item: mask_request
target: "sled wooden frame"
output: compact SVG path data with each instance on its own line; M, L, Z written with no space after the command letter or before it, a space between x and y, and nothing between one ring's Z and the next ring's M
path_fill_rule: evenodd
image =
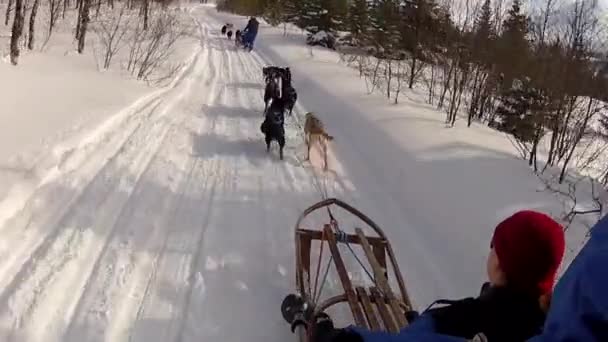
M313 320L316 316L334 305L346 302L349 306L356 326L378 331L397 332L408 324L404 313L412 309L410 300L392 248L382 229L367 216L348 204L338 199L330 198L315 204L304 211L298 219L295 228L296 262L296 279L297 289L300 295L309 307L310 312L309 319ZM311 245L314 240L327 243L337 273L345 293L313 303L310 274L311 268ZM375 232L377 236L365 236L361 228L355 228L354 235L343 232L338 234L331 224L325 224L322 230L309 230L301 227L302 221L313 212L333 205L338 206L363 221ZM361 286L355 286L350 280L343 260L338 247L338 243L346 243L350 245L360 245L371 267L376 286L367 289ZM388 282L388 268L387 259L398 286L399 298L395 295ZM300 342L312 342L307 334L300 334ZM306 324L310 327L314 326L314 322L310 321Z

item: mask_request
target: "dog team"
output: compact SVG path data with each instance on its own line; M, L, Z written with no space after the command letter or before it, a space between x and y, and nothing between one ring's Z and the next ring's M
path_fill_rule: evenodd
M265 86L263 98L264 102L264 120L260 128L265 137L266 149L269 153L272 140L279 144L279 156L283 161L285 142L284 115L286 111L291 116L298 97L297 93L292 84L292 75L289 67L267 66L262 69ZM307 147L307 155L306 160L310 160L310 151L314 143L319 145L324 161L324 170L327 170L327 144L335 138L326 132L323 124L317 116L310 112L305 115L304 134ZM257 35L259 24L255 17L251 17L244 30L235 30L235 42L237 46L241 45L250 51L253 47L253 43ZM221 29L221 33L231 39L233 34L234 24L226 23Z
M287 111L291 116L298 97L295 89L292 84L292 75L289 67L284 68L273 66L269 66L262 69L265 82L265 87L263 99L265 106L264 112L265 118L261 126L262 134L264 132L267 151L270 151L270 145L273 140L278 142L279 146L279 154L281 161L283 158L283 151L285 144L284 115ZM307 148L307 156L306 160L310 160L310 151L313 143L317 143L321 147L321 151L324 159L324 170L327 170L327 143L335 138L326 132L324 126L318 117L317 118L311 111L305 115L304 135Z
M241 46L250 51L252 50L259 27L259 23L255 17L251 17L246 27L242 31L237 29L235 32L235 44L237 47ZM232 38L234 26L232 23L226 23L221 29L222 35L226 35L230 41Z

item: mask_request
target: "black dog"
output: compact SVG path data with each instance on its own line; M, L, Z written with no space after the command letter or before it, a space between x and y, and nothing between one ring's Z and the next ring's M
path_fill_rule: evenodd
M231 30L234 26L234 25L230 23L226 23L222 28L221 31L222 35L224 35L228 32L230 34L231 34Z
M285 144L284 118L285 104L281 98L275 98L266 112L264 121L261 126L262 133L264 133L267 150L269 152L272 140L276 140L279 144L280 149L279 151L280 159L283 160L283 151Z
M283 97L282 91L286 91L292 95L287 96L290 100L288 103L288 108L292 109L295 104L294 94L295 90L291 86L291 73L289 68L284 68L273 66L263 67L263 74L266 85L264 94L265 112L268 107L269 101L275 98ZM297 94L295 96L297 99Z
M295 89L291 83L291 73L289 68L285 68L284 77L282 81L282 97L285 103L286 109L289 110L289 115L292 115L293 109L298 98L297 93Z
M292 84L291 79L292 75L289 67L284 68L273 66L263 68L263 73L266 83L266 87L264 95L265 109L266 110L268 103L271 99L280 97L284 100L286 109L289 110L289 114L291 115L297 99L297 93ZM278 80L281 80L281 93L279 94Z
M266 77L266 87L264 90L264 112L265 114L268 109L268 103L272 100L279 99L277 98L281 97L279 85L279 79L276 77Z
M271 66L267 67L263 67L263 75L266 83L268 83L271 79L282 78L282 79L287 78L291 79L291 74L289 68L283 68L274 66Z
M228 31L227 34L228 39L231 40L233 33L232 31Z
M242 37L241 30L236 30L235 35L235 43L237 47L241 45L242 45Z

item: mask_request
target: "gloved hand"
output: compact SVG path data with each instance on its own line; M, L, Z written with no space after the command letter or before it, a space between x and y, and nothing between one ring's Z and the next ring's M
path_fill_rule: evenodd
M312 338L312 342L363 342L363 338L358 334L352 330L342 329L336 329L333 324L329 316L323 313L317 316L315 327Z

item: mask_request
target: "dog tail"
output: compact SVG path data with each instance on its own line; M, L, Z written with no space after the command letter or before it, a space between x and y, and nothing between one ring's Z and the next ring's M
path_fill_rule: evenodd
M326 133L324 133L325 138L330 141L334 140L334 137Z

